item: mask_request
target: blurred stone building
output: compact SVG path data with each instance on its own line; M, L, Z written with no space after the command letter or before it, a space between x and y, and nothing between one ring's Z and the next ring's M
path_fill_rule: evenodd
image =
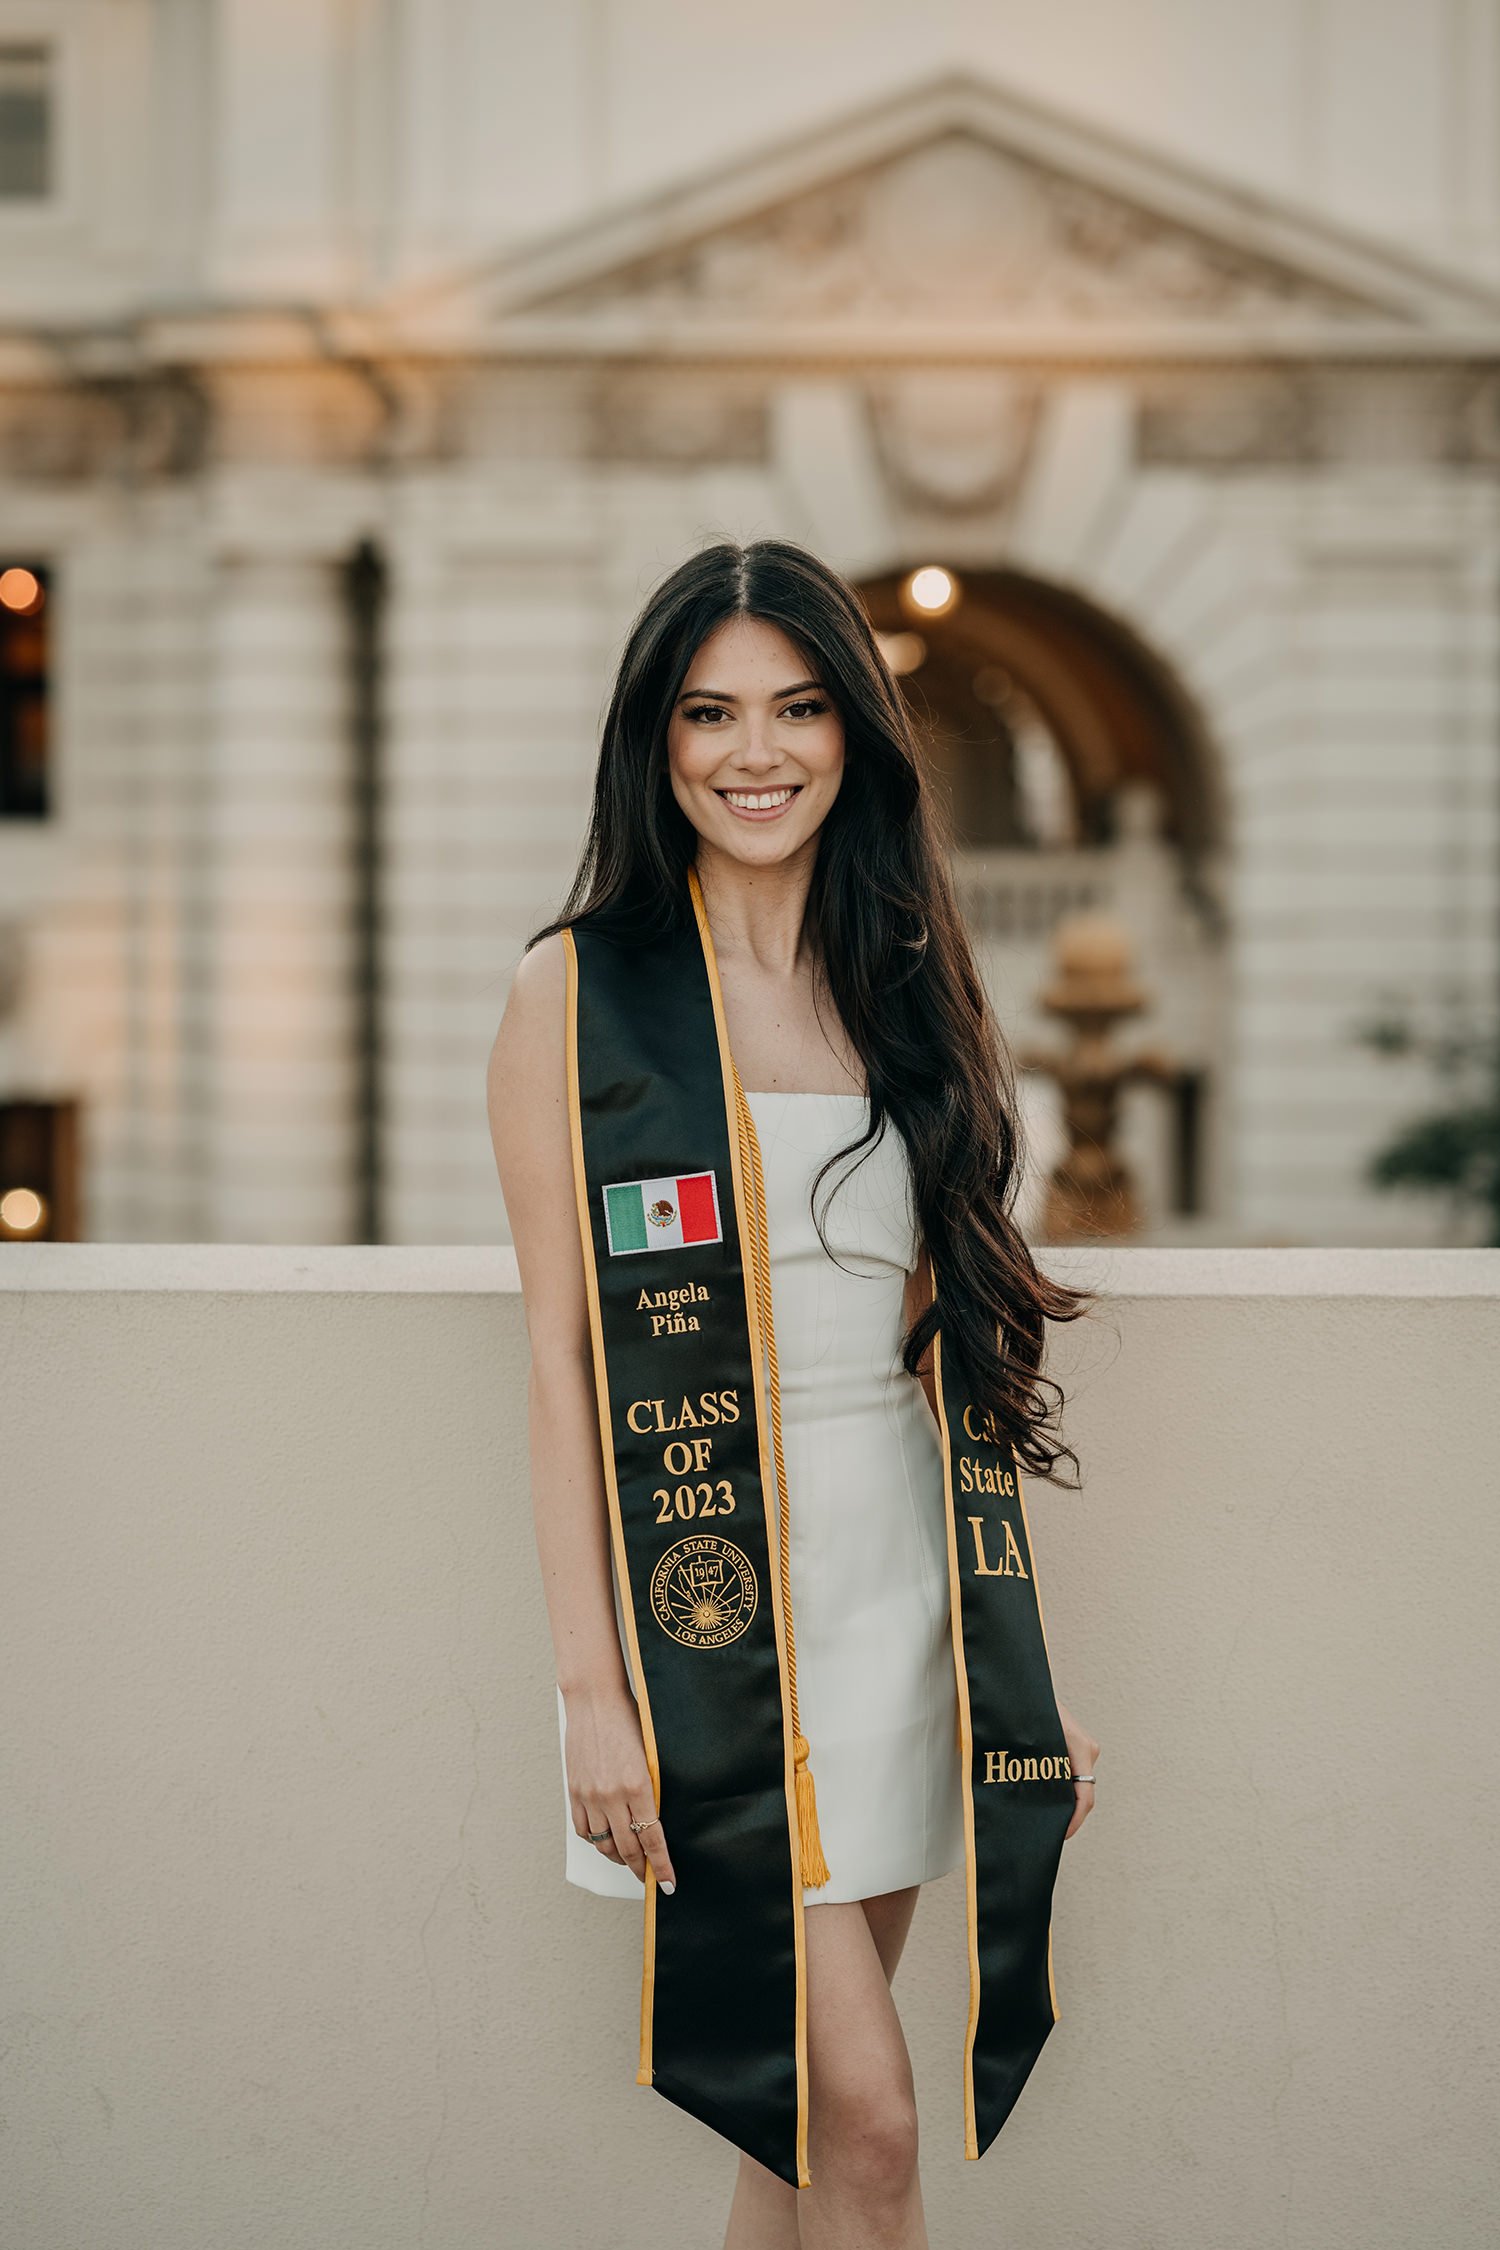
M661 4L522 9L511 0L0 0L0 1190L36 1194L42 1227L104 1239L466 1241L504 1234L484 1115L483 1064L521 943L560 901L580 839L602 703L624 630L650 583L706 539L776 533L805 540L859 582L920 716L953 810L962 890L1008 1030L1034 1044L1051 931L1072 908L1111 908L1127 923L1176 1082L1136 1096L1127 1133L1156 1240L1426 1241L1432 1214L1361 1186L1365 1157L1429 1088L1352 1037L1378 1005L1491 1008L1497 969L1496 679L1500 679L1500 9L1367 8L1120 5L1063 28L1017 6L798 11L769 0L753 25Z

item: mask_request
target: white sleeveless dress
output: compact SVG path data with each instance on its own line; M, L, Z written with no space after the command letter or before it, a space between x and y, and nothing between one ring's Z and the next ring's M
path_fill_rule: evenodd
M937 1878L963 1863L963 1841L941 1443L924 1391L899 1365L906 1277L919 1255L908 1158L894 1123L873 1147L833 1167L817 1191L819 1214L837 1265L819 1241L810 1208L812 1181L825 1158L865 1128L865 1096L750 1091L767 1190L772 1292L789 1500L791 1577L799 1711L816 1786L819 1827L831 1881L803 1891L806 1905L852 1901ZM642 1899L642 1885L628 1869L599 1855L573 1828L566 1781L566 1709L557 1690L567 1880L602 1895ZM617 1581L616 1610L627 1674L634 1681Z

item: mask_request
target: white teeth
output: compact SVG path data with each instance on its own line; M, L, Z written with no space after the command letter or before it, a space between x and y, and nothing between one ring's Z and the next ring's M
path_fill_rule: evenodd
M730 804L748 809L768 809L789 802L796 792L792 787L757 793L729 791L720 792Z

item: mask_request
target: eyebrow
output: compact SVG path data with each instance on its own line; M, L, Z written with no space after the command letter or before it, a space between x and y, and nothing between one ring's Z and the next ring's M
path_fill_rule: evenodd
M731 693L704 687L684 690L678 698L679 702L700 698L723 703L736 703L739 699ZM822 689L822 682L810 677L776 692L770 700L778 701L809 688Z

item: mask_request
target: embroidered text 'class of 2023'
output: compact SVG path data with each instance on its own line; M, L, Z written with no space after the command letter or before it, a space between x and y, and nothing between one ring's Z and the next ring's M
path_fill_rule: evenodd
M712 1170L689 1175L607 1185L602 1189L610 1256L614 1256L722 1241L716 1177Z

